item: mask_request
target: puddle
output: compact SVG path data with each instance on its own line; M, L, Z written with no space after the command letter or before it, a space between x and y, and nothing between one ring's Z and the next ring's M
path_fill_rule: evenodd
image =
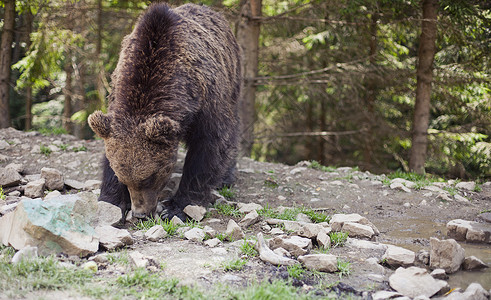
M421 249L425 249L429 250L429 237L435 237L441 239L446 238L446 222L436 220L432 221L425 218L406 215L404 219L400 218L380 219L373 222L384 235L380 242L397 245L416 252ZM464 289L472 282L478 282L487 290L491 289L491 268L477 271L460 271L450 276L448 281L451 288L460 287ZM491 266L491 245L487 244L473 244L458 242L465 250L465 257L474 256L480 259L489 266Z

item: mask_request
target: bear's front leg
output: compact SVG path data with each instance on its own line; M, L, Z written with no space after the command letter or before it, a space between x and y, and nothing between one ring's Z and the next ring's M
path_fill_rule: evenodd
M127 214L131 207L131 200L129 192L126 186L120 182L114 172L110 166L109 161L104 154L102 162L103 168L103 175L101 187L101 192L100 196L98 200L110 203L120 208L122 213L122 217L121 222L124 223Z

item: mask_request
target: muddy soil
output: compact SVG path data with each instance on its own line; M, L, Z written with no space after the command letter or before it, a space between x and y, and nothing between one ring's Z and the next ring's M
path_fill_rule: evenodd
M382 183L385 176L362 172L352 168L338 168L331 173L309 168L302 162L294 166L272 163L257 162L247 158L238 160L238 181L234 187L235 193L234 202L252 202L273 208L280 206L290 207L303 205L328 213L357 213L369 219L381 231L374 241L397 245L415 251L422 249L429 250L429 237L446 238L445 224L452 219L478 220L478 216L482 211L491 210L491 185L481 185L482 191L459 193L471 200L465 203L437 199L438 193L423 189L408 192L392 189ZM221 263L241 256L236 243L225 243L224 247L211 248L178 238L169 238L161 242L149 242L137 238L132 248L146 255L150 255L165 264L165 272L170 276L179 278L183 284L197 284L205 288L221 283L239 286L244 286L253 281L273 277L280 278L288 276L285 269L269 265L256 258L249 260L244 269L236 272L225 272L218 267ZM103 142L99 140L79 140L70 135L44 136L34 132L23 132L12 129L2 129L0 133L0 141L5 141L0 150L0 168L10 163L18 163L24 166L24 174L39 174L42 167L56 168L65 174L65 178L81 181L101 178L99 164L103 151ZM326 276L334 285L339 281L358 292L367 291L388 290L388 277L394 270L383 266L366 263L367 258L381 256L380 250L355 248L347 246L333 249L332 253L350 262L352 267L351 275L341 277L337 274L330 274ZM466 288L469 283L478 282L487 290L491 289L491 269L475 272L458 272L449 278L450 288L459 287ZM486 245L460 243L466 250L466 257L473 254L491 266L491 247ZM246 236L255 236L262 227L256 226L246 231ZM100 270L99 276L112 276L119 270ZM213 226L225 227L229 217L222 217ZM41 153L40 149L51 146L52 152L48 155ZM297 285L309 286L312 282L306 278ZM180 152L180 163L185 155ZM209 219L202 221L205 226Z

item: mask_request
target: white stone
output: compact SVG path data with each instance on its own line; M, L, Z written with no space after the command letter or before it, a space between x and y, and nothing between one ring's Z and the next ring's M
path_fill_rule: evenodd
M12 256L11 263L14 264L15 264L21 261L21 260L28 259L37 258L38 256L38 248L36 247L26 246L14 254L13 258Z
M100 244L108 250L112 250L127 245L133 244L133 240L130 233L124 229L120 229L113 227L109 225L105 225L94 228L99 237Z
M63 190L64 186L64 179L63 175L59 170L52 168L47 168L45 167L41 169L41 177L45 179L46 180L45 184L47 189L52 190Z
M409 266L414 264L415 258L415 254L413 251L400 247L391 245L387 245L387 249L385 253L382 258L386 260L389 265L395 267L403 266L404 267Z
M299 256L304 255L308 253L312 247L312 241L308 238L304 238L297 236L285 237L287 236L279 236L274 238L270 241L270 245L269 245L271 249L275 249L281 247L285 249L290 253L295 256Z
M297 261L286 257L281 256L273 252L267 245L262 234L263 233L258 233L257 236L257 241L258 241L257 245L259 256L259 258L263 261L270 263L276 266L280 265L284 265L289 266L297 264Z
M430 274L433 278L437 279L441 279L444 280L448 278L448 277L444 269L434 269Z
M144 256L144 255L137 251L133 251L128 253L130 260L136 268L144 268L148 266L150 262L151 258L151 257Z
M102 183L100 180L86 180L84 184L84 190L92 190L99 189Z
M469 203L470 201L466 198L458 194L456 194L455 196L454 194L454 198L457 202L464 203Z
M221 244L222 243L218 238L214 238L212 239L211 239L204 241L204 244L211 248L213 248Z
M375 250L379 250L386 251L388 245L382 244L380 243L363 240L356 239L348 237L346 244L348 246L355 248L364 249Z
M245 235L239 225L232 219L230 219L227 225L227 228L225 234L227 237L228 238L234 241L239 240L245 237Z
M410 188L414 188L416 184L414 182L401 178L393 178L390 183L392 184L397 183L402 184L407 187Z
M203 232L206 234L204 235L212 238L215 238L216 234L216 230L211 227L207 225L203 227Z
M460 182L455 185L456 188L463 190L470 191L474 191L475 187L476 187L476 183L472 181L470 182Z
M405 192L407 193L411 193L411 190L401 183L393 183L388 186L392 189L400 190Z
M422 295L429 297L434 295L448 284L444 281L434 279L425 269L412 266L406 269L400 266L389 278L389 283L392 288L403 295L412 298Z
M273 252L278 255L280 256L287 257L291 257L291 255L288 251L283 248L280 247L275 249L274 248Z
M284 234L284 231L279 228L275 227L276 228L272 228L270 232L271 235L279 235Z
M478 258L474 256L469 256L464 259L462 266L464 270L476 270L485 268L489 268L488 267L483 261Z
M379 300L394 299L394 298L402 296L400 293L389 291L377 291L372 295L372 299L375 300Z
M326 248L330 248L331 244L331 240L329 235L329 231L324 229L320 231L316 237L317 242L319 246L319 247Z
M238 203L237 205L240 213L244 213L246 214L251 212L255 210L256 211L263 209L263 206L259 204L255 203Z
M200 243L204 240L205 236L203 229L195 227L189 230L184 233L184 237L189 240Z
M44 197L44 200L46 200L58 197L62 194L57 190L55 190L50 192Z
M329 272L329 273L338 271L337 262L337 256L330 254L310 254L308 255L299 256L298 259L308 270L314 271Z
M445 270L447 274L455 273L460 267L465 257L465 251L456 241L452 239L444 240L440 240L431 236L430 241L430 268L434 269L437 268L441 268Z
M292 169L289 173L292 175L297 175L295 174L301 173L307 170L307 168L305 167L299 167Z
M201 221L206 213L206 208L202 206L194 205L189 205L185 207L183 211L191 218L196 221Z
M374 230L370 226L357 223L349 222L345 222L342 227L341 231L348 232L349 236L354 237L361 237L370 238L375 235Z
M174 215L170 221L173 225L180 226L186 225L185 224L179 217L175 216Z
M39 198L44 196L44 192L45 180L44 178L28 182L25 186L24 190L24 194L26 197L33 198Z
M487 291L478 283L471 283L464 292L462 292L458 290L451 292L448 296L443 299L447 300L485 300L489 299L490 294L491 293Z
M145 232L145 238L151 241L153 241L155 242L166 237L167 235L167 233L164 228L160 225L155 225L149 229Z
M250 212L239 222L239 225L242 227L248 227L256 223L260 220L260 217L256 210L254 210Z
M65 185L73 189L80 190L82 190L84 187L84 183L81 182L76 180L70 179L65 179Z
M102 201L98 201L97 204L97 219L94 223L98 226L109 225L114 225L118 223L121 219L122 217L122 213L120 208L110 203Z
M13 168L9 167L4 167L6 168L0 168L0 186L6 187L13 186L19 184L22 178L18 171Z

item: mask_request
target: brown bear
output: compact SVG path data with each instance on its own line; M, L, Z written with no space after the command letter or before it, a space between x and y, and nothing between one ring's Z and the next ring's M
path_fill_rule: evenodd
M187 4L174 9L162 3L150 6L139 19L132 33L124 38L117 67L112 75L112 91L109 97L107 114L97 111L90 115L88 122L93 131L104 140L105 150L100 200L120 206L124 217L130 208L134 217L142 218L156 215L159 201L165 205L162 216L169 218L175 215L185 220L184 207L190 204L206 204L210 202L212 189L232 184L235 179L235 170L238 141L238 103L241 81L241 71L239 47L226 20L218 13L204 6ZM176 163L178 146L182 140L186 144L187 150L182 177L176 194L168 201L161 196Z

